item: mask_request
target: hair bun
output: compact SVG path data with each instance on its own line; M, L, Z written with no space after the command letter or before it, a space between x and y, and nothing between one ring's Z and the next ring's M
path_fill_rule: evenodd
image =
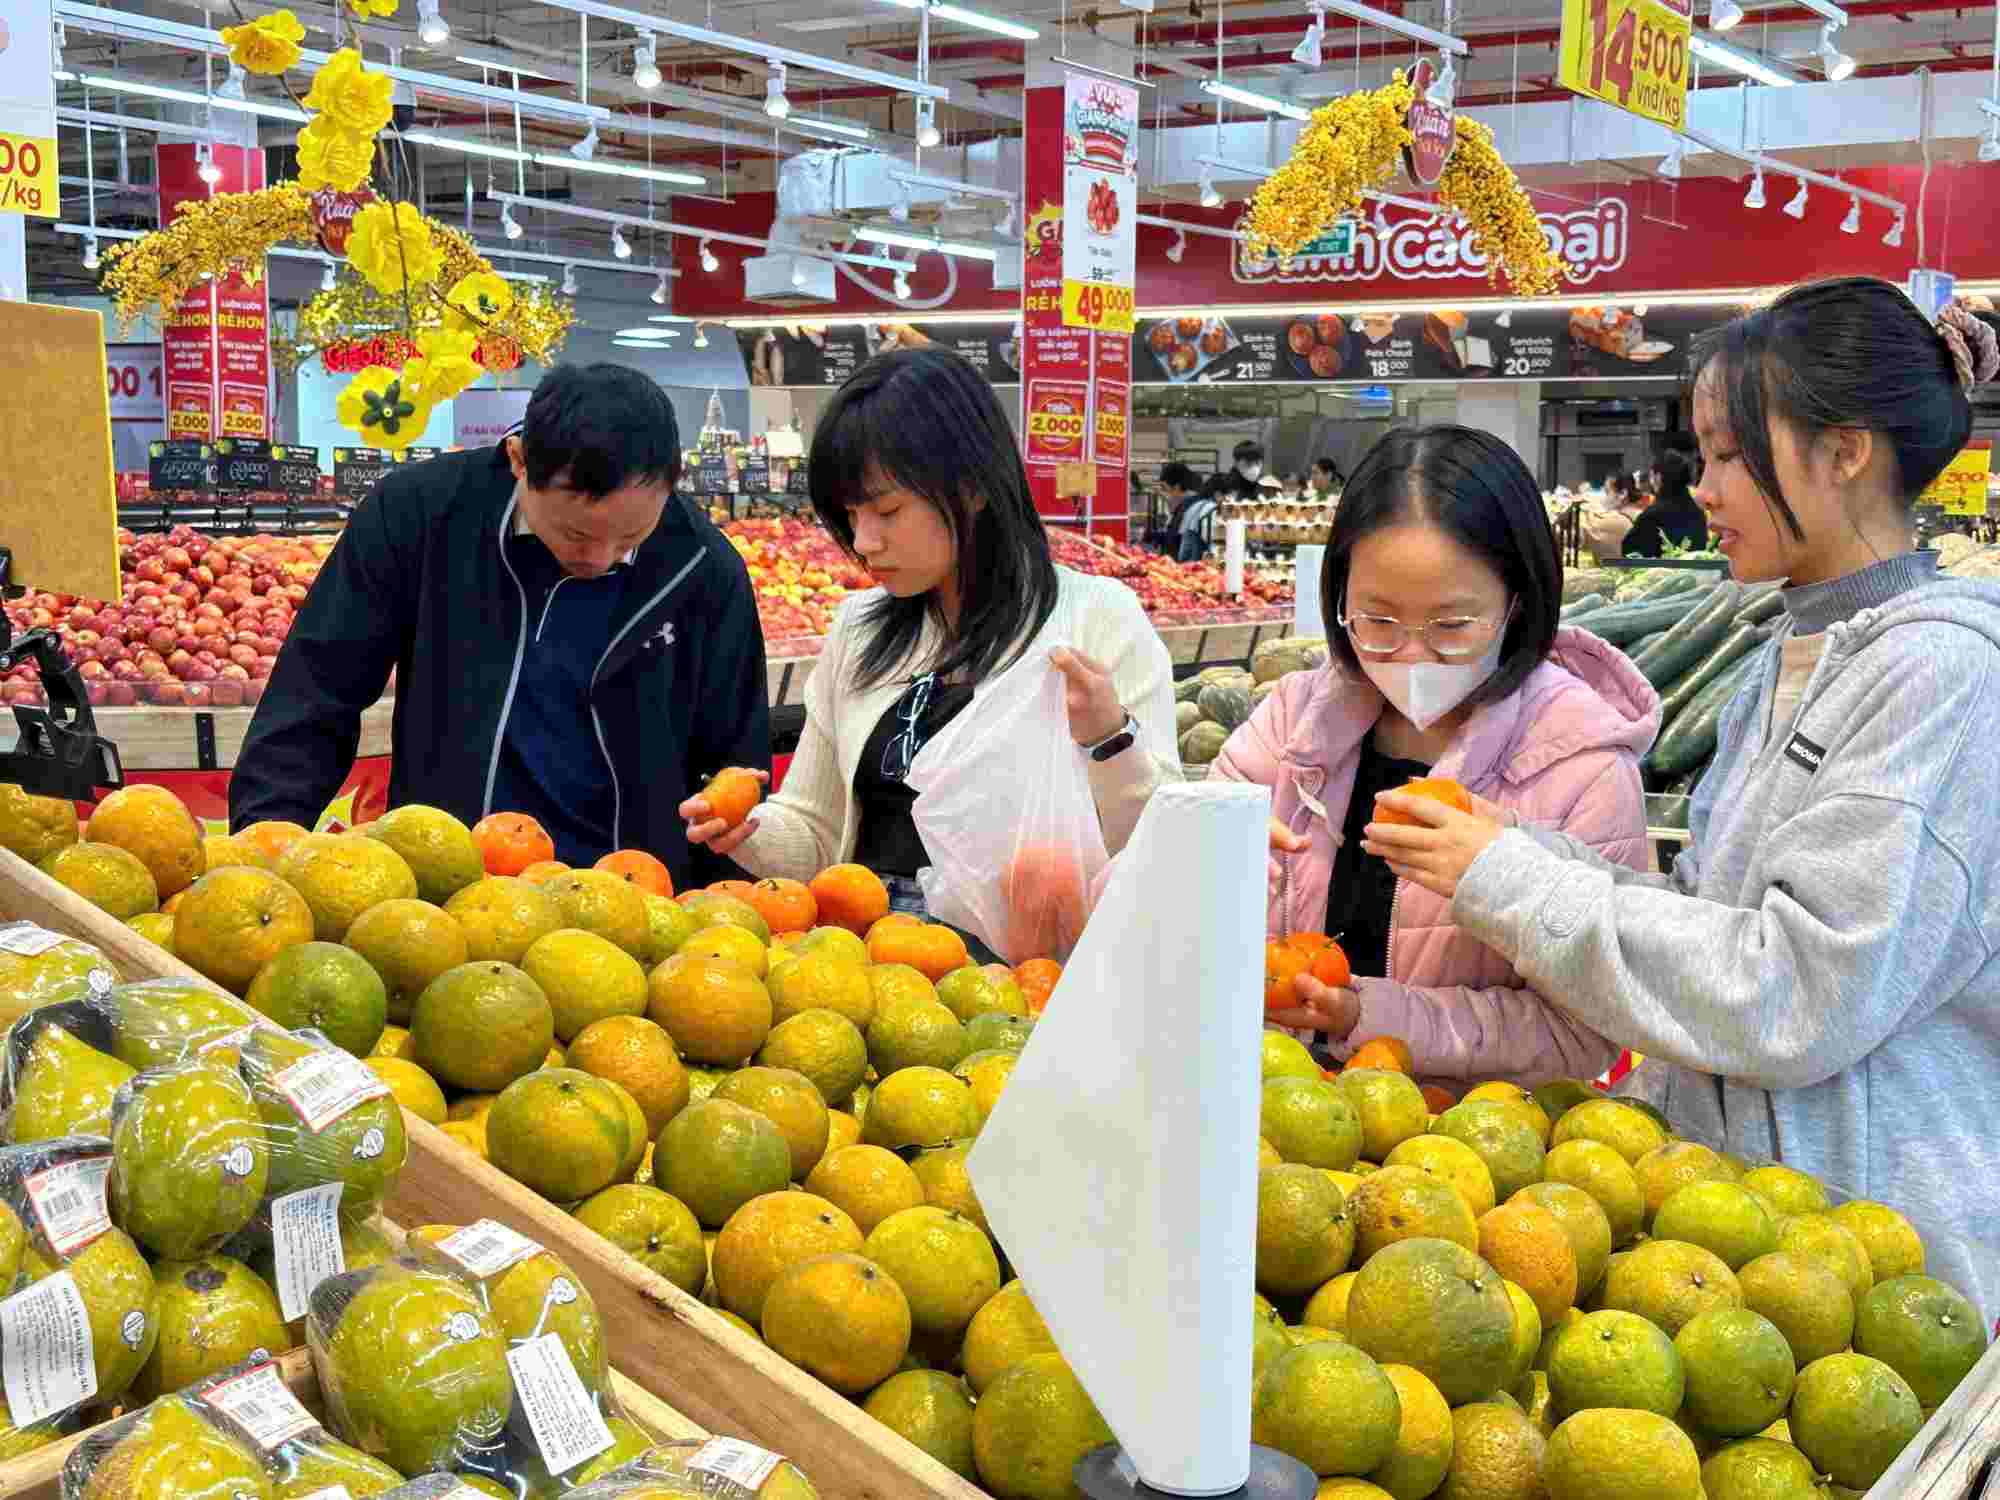
M1945 305L1939 314L1937 328L1950 353L1961 385L1969 395L1976 387L2000 377L2000 336L1991 325L1978 316L1963 298Z

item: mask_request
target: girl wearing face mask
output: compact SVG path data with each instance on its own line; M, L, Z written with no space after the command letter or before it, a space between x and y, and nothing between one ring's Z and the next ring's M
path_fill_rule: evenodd
M1475 793L1567 833L1611 862L1643 870L1648 859L1638 761L1659 728L1659 698L1622 653L1579 629L1557 628L1562 576L1556 541L1535 479L1503 441L1456 425L1393 431L1370 451L1347 482L1329 540L1321 587L1332 657L1323 669L1288 676L1226 744L1210 774L1269 785L1273 792L1271 934L1324 932L1339 938L1356 976L1349 989L1298 981L1303 1007L1272 1019L1321 1034L1336 1058L1366 1038L1387 1034L1407 1040L1420 1075L1444 1078L1507 1077L1531 1085L1559 1077L1596 1077L1618 1052L1593 1030L1548 1007L1502 955L1454 925L1447 904L1364 853L1361 839L1377 794L1421 776L1452 777Z
M1421 827L1371 826L1368 840L1403 877L1450 901L1452 918L1506 957L1571 1018L1647 1055L1630 1084L1662 1107L1683 1135L1751 1161L1778 1159L1853 1193L1885 1199L1923 1223L1991 1243L2000 1202L2000 1144L1989 1099L2000 1064L2000 752L2000 588L1937 575L1935 553L1913 550L1912 507L1972 433L1971 391L2000 374L2000 336L1968 309L1950 307L1935 328L1897 287L1865 277L1805 285L1721 329L1696 351L1692 412L1706 464L1699 499L1736 580L1784 582L1785 622L1721 716L1717 751L1692 800L1692 843L1668 876L1637 874L1545 826L1506 828L1494 809L1404 808ZM1933 1239L1930 1272L2000 1313L1991 1254L1972 1260Z
M807 880L834 863L860 863L886 879L893 909L924 914L917 873L930 862L911 815L916 793L905 782L914 756L998 675L1036 646L1050 646L1066 679L1068 728L1087 771L1108 849L1123 847L1155 785L1179 777L1170 656L1132 591L1117 581L1056 566L1012 429L987 380L957 354L933 346L884 354L862 367L836 392L815 427L808 462L808 489L822 525L870 570L881 586L843 601L806 686L806 728L781 790L732 831L697 797L682 805L691 840L732 858L755 876Z

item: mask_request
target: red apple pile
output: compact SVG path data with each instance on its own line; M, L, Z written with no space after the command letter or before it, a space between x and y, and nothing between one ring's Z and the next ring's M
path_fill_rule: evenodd
M108 706L153 705L201 708L257 704L295 614L332 543L264 535L213 538L181 526L168 533L139 536L121 529L118 536L124 593L115 604L40 591L5 604L15 633L38 627L54 628L84 681L91 704ZM24 665L0 681L0 705L43 700L33 665Z

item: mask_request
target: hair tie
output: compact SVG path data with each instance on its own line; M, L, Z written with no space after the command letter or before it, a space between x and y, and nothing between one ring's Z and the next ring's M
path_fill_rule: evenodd
M1950 354L1960 383L1968 395L1979 385L2000 376L2000 334L1981 319L1960 299L1947 304L1940 312L1936 327Z

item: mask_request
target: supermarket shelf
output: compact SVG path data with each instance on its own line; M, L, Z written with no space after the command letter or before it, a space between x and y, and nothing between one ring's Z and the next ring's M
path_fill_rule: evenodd
M99 733L114 742L128 771L233 769L254 713L255 708L99 707L92 709ZM363 713L357 756L389 755L393 699L385 698Z

